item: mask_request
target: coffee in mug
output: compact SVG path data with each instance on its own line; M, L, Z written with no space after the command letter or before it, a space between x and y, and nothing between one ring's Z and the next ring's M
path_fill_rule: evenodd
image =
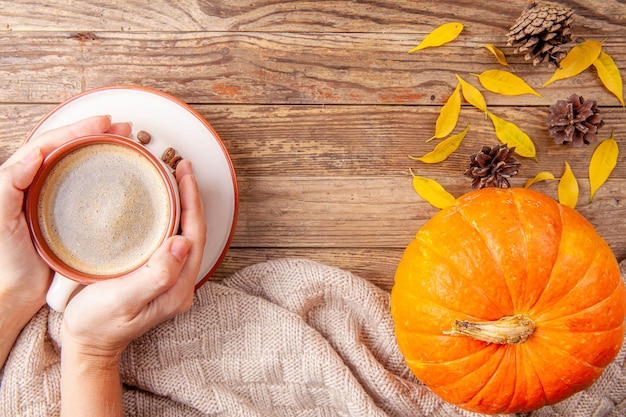
M168 169L144 147L125 138L112 135L102 135L76 139L53 151L44 162L27 193L26 213L34 243L42 258L62 277L72 281L61 284L62 290L57 290L54 281L48 294L48 302L54 309L63 310L71 294L78 284L86 284L127 274L142 266L166 238L177 232L180 209L176 183ZM54 295L61 291L61 296Z
M76 270L91 275L111 275L122 274L144 263L160 244L166 232L169 219L168 191L157 168L140 154L129 148L115 144L101 143L78 148L62 158L51 170L41 188L38 204L38 217L39 227L47 245L63 263Z

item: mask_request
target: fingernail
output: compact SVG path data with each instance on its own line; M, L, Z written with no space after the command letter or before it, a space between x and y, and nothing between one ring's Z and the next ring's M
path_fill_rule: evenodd
M178 172L178 167L185 167L183 166L188 165L191 169L190 161L186 159L183 158L177 166L177 170ZM191 173L190 169L187 171L190 171Z
M185 173L181 176L184 176L189 175L194 176L193 164L192 164L191 160L187 159L183 159L179 165L178 163L177 170L178 172L178 166Z
M170 253L180 261L184 260L188 254L191 247L189 240L182 236L175 236L172 240L172 242L169 249Z

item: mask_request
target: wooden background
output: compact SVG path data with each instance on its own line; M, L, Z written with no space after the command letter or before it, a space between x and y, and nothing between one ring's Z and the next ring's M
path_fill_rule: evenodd
M241 208L232 247L214 278L219 280L242 267L271 258L303 257L350 270L385 289L391 289L396 263L419 227L437 211L413 192L410 171L439 180L456 197L470 190L470 180L462 176L471 153L498 143L489 120L465 102L456 133L470 123L470 131L460 149L442 164L427 165L409 160L407 155L423 155L435 145L424 141L432 136L439 109L456 86L456 73L478 87L477 79L468 74L501 67L482 45L492 42L506 53L513 70L544 95L509 97L483 93L492 112L519 125L535 140L539 163L522 158L522 169L512 184L519 186L544 169L560 177L566 160L570 163L582 189L578 209L609 243L620 261L626 257L626 145L626 110L604 89L593 70L541 89L553 71L544 65L532 67L505 45L505 34L526 5L526 0L507 1L475 0L437 0L289 1L285 0L141 1L31 1L13 0L0 2L0 163L18 147L35 123L58 103L82 91L110 84L137 84L163 90L191 104L214 126L231 155L238 177ZM588 164L594 147L575 148L554 145L544 124L549 105L574 93L599 102L605 122L598 138L607 139L613 130L622 150L615 172L589 205ZM626 2L613 0L561 1L575 10L574 37L604 41L604 46L626 78ZM444 47L406 54L436 27L454 19L467 25L459 39ZM557 182L538 184L532 187L556 197Z

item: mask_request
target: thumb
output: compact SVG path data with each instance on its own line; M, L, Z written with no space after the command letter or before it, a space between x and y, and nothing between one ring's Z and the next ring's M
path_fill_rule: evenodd
M172 288L178 280L182 269L185 263L191 244L187 239L181 236L175 235L166 240L151 257L146 264L130 276L125 279L128 290L126 293L129 299L120 301L132 303L139 308L148 304L158 298Z

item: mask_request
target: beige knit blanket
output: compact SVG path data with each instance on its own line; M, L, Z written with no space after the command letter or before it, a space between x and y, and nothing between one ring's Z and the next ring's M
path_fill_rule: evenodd
M121 371L124 387L124 408L127 416L388 416L476 416L443 402L411 376L395 343L392 320L389 311L389 294L349 272L304 260L278 260L251 266L218 284L210 282L199 289L191 311L161 325L134 342L124 354ZM61 316L44 307L30 323L19 338L6 364L0 390L0 416L59 416L60 390L59 335ZM533 412L532 417L626 416L626 383L625 348L592 387L559 404Z

